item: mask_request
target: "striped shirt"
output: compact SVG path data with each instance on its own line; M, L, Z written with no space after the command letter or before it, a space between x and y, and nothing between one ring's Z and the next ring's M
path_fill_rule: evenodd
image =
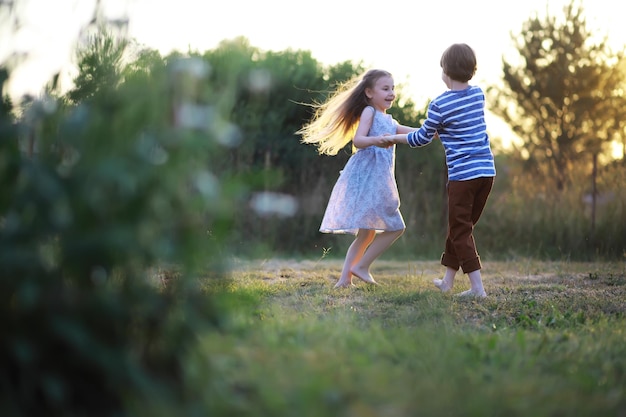
M484 177L492 177L496 175L494 159L486 129L484 117L485 98L481 87L471 86L463 90L457 91L449 90L437 97L429 104L426 121L422 125L420 129L408 134L408 144L412 147L419 147L429 144L437 132L444 148L448 173L448 180L455 181L461 181Z

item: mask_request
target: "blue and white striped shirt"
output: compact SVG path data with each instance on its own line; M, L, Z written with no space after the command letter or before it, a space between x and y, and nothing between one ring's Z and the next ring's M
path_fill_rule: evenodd
M429 104L426 121L422 125L420 129L408 134L408 144L412 147L419 147L429 144L437 132L444 148L448 173L448 180L455 181L461 181L484 177L492 177L496 175L494 159L486 129L484 117L485 98L481 87L471 86L464 90L457 91L449 90L437 97Z

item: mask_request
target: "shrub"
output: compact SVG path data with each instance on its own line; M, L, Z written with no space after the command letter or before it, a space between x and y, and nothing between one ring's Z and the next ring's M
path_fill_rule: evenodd
M181 412L194 405L194 388L184 382L186 356L204 328L219 325L221 314L197 283L199 274L220 277L225 238L233 215L232 207L242 188L237 181L214 174L201 155L221 153L218 126L225 124L216 114L202 125L182 123L172 118L173 111L193 108L212 115L211 92L190 96L182 86L197 79L188 69L191 62L182 59L128 74L121 84L102 88L76 106L48 98L33 102L19 124L11 118L11 103L5 103L0 118L0 311L3 321L0 331L0 415L26 415L103 416L141 414L147 408Z

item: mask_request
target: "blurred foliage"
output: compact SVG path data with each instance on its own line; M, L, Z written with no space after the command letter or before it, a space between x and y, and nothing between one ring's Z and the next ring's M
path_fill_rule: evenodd
M107 31L106 27L100 27L97 32L88 36L88 43L89 47L78 50L78 74L74 81L74 87L67 95L71 102L79 103L92 97L97 93L101 93L116 86L123 81L122 74L124 53L129 43L127 39L111 36Z
M626 98L624 94L626 79L624 51L611 52L606 39L594 40L587 27L583 9L578 0L571 0L560 15L541 18L535 16L526 21L521 30L522 36L512 35L520 60L503 60L503 86L491 88L491 110L508 124L522 140L516 155L524 171L552 184L558 191L562 191L573 184L575 174L583 168L591 178L593 161L600 154L608 154L612 141L619 141L626 130Z
M186 384L187 355L200 333L219 325L224 313L200 287L199 277L223 277L224 244L231 229L235 203L245 192L245 187L236 177L215 174L203 155L224 155L223 132L215 129L227 124L218 110L221 98L202 81L211 72L207 63L188 58L157 59L149 50L137 60L150 66L126 65L118 58L125 46L101 33L91 49L81 51L76 88L63 97L45 96L30 103L20 120L14 120L11 103L5 100L0 117L0 288L2 325L0 329L0 416L67 416L170 415L189 415L195 403L195 388ZM9 73L3 69L2 85Z
M488 207L475 231L476 238L490 259L517 259L521 257L540 259L588 261L599 260L623 260L626 256L626 193L623 187L626 182L626 170L620 161L604 166L598 176L598 193L596 201L597 218L594 226L592 195L588 192L589 174L583 171L572 173L572 182L567 191L558 192L552 184L533 175L521 173L520 162L511 157L498 159L500 169Z
M620 259L626 257L626 194L623 186L626 174L626 160L615 160L610 156L612 144L624 143L626 128L626 99L623 93L626 86L626 62L623 49L614 53L609 47L606 38L594 38L587 27L581 1L571 0L559 16L532 17L524 23L519 36L511 34L520 55L518 60L503 60L503 86L490 88L489 94L492 111L503 119L518 134L521 142L499 167L497 184L506 179L508 191L503 195L495 195L477 232L499 256L523 255L584 260L603 258Z

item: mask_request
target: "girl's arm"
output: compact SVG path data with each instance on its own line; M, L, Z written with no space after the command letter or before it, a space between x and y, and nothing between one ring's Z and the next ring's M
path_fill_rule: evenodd
M389 135L382 137L387 145L400 144L408 144L408 133L399 133L401 134Z
M408 133L413 132L419 130L419 128L411 127L403 125L398 125L396 131L397 132L395 135L391 135L385 136L386 143L389 145L396 144L408 144Z
M370 107L366 107L363 111L353 139L353 145L359 149L366 148L370 146L386 147L390 145L386 140L386 137L380 136L367 136L368 133L372 125L374 116L374 110Z
M398 124L397 126L396 133L400 134L409 133L418 130L419 128L402 125Z

